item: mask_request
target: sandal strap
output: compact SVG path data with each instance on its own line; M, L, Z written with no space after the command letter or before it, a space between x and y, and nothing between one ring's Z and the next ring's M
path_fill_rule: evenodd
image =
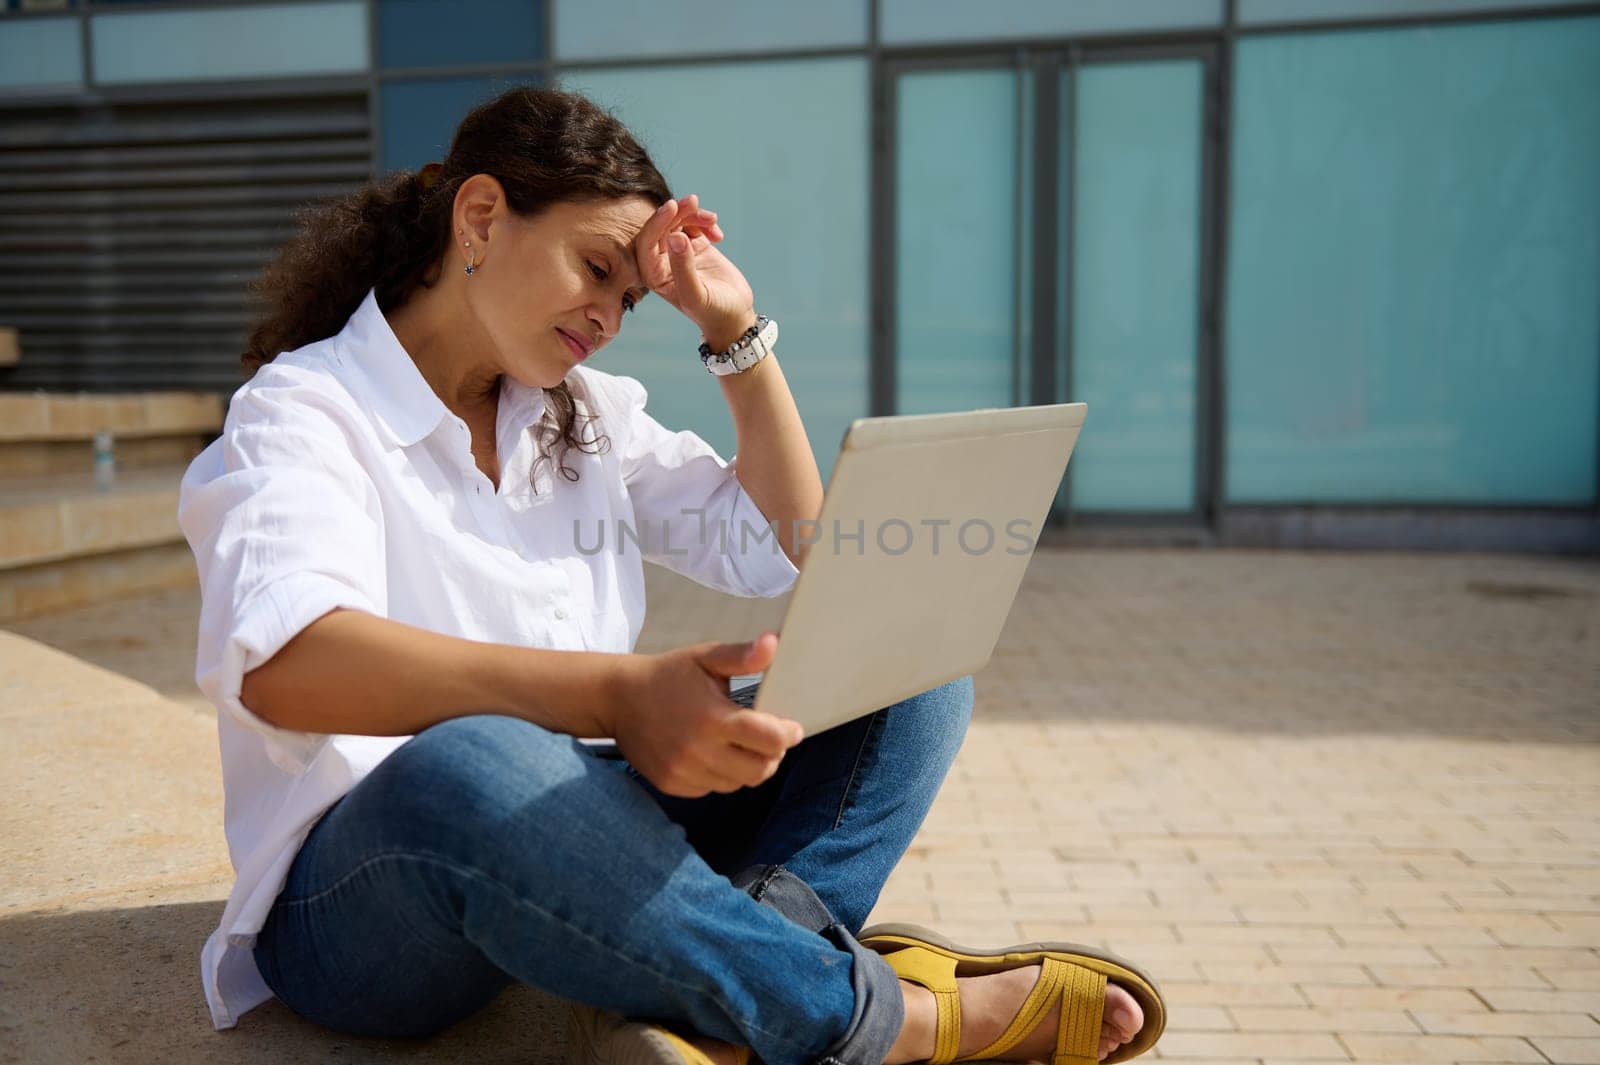
M987 1046L969 1055L969 1060L976 1061L997 1058L1012 1049L1037 1027L1056 999L1060 990L1067 983L1063 963L1057 959L1046 957L1041 960L1041 973L1026 999L1002 1034Z
M1029 995L1004 1032L989 1045L971 1054L965 1060L974 1061L998 1058L1022 1042L1042 1021L1058 1000L1061 1006L1056 1049L1051 1065L1097 1065L1098 1040L1104 1007L1105 976L1090 969L1055 958L1041 958L1041 973Z
M958 987L955 976L956 959L920 947L912 946L881 955L899 977L927 988L934 994L936 1009L936 1037L934 1054L928 1059L928 1065L948 1065L956 1060L959 1050L961 1015Z
M1104 1016L1107 978L1105 974L1081 965L1064 963L1069 970L1067 986L1062 989L1062 1006L1056 1049L1051 1065L1098 1065L1098 1044Z

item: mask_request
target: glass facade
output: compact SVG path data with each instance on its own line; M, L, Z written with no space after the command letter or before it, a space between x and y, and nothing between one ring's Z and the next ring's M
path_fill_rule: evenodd
M80 25L76 18L37 18L0 23L0 91L73 89L81 87L83 79L83 55Z
M1600 17L1531 22L1263 37L1241 42L1237 61L1227 317L1226 481L1231 502L1581 504L1595 501L1597 405L1600 389Z
M677 194L698 193L703 204L716 212L727 237L720 247L749 279L760 311L780 321L782 365L826 479L849 420L868 414L868 65L864 59L847 58L644 68L584 70L566 76L562 87L584 92L616 113L643 142ZM719 385L707 374L695 351L701 339L693 324L658 298L648 298L627 320L624 332L599 358L596 368L638 377L649 389L652 414L671 428L693 428L728 458L736 450L732 422Z
M1016 248L1018 89L1016 72L1000 69L906 74L897 83L895 354L895 412L925 413L1014 404L1019 374Z
M380 85L381 125L381 170L414 169L444 157L458 123L473 107L518 84L541 85L543 78L531 74L524 76L490 76L386 79Z
M370 67L366 5L358 0L332 0L321 3L257 4L203 9L136 11L92 15L90 19L91 51L96 82L109 85L227 78L282 77L297 75L363 73Z
M1190 60L1085 65L1063 87L1062 115L1071 115L1070 170L1072 260L1064 272L1073 293L1065 325L1071 336L1070 376L1061 400L1088 402L1090 414L1071 465L1071 506L1087 511L1187 511L1195 506L1196 407L1201 198L1201 151L1204 84L1202 62Z
M723 216L727 253L752 280L760 308L782 322L784 365L825 476L852 418L1080 400L1091 408L1055 517L1223 530L1230 515L1291 514L1304 508L1419 509L1597 516L1600 503L1600 14L1552 0L1015 0L815 0L340 0L65 4L52 14L0 0L0 118L36 124L58 105L193 101L215 90L285 124L285 137L366 136L374 175L441 159L463 114L512 84L560 85L589 93L638 133L678 192L696 191ZM659 300L647 300L598 366L644 380L655 416L732 454L736 443L726 404L695 358L695 328ZM307 100L344 92L356 111L335 121Z
M454 64L534 62L547 53L544 38L544 4L536 0L377 0L377 62L384 68L442 67Z
M1223 0L1071 0L1008 0L1002 3L985 3L972 0L880 0L880 30L882 42L895 45L1162 30L1220 25L1223 14Z
M864 46L867 39L867 0L807 0L803 3L776 2L754 3L749 0L558 0L554 12L555 57L565 60L650 57Z
M1469 14L1488 11L1501 12L1525 8L1546 8L1577 5L1577 0L1489 0L1238 0L1238 18L1242 24L1273 22L1328 21L1342 19L1379 19L1406 16L1435 16Z

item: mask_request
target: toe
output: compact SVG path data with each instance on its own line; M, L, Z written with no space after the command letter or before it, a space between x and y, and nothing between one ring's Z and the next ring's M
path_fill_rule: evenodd
M1129 992L1115 984L1108 983L1106 987L1105 1011L1103 1017L1103 1023L1113 1029L1119 1043L1129 1041L1136 1035L1143 1025L1143 1012L1138 1003Z

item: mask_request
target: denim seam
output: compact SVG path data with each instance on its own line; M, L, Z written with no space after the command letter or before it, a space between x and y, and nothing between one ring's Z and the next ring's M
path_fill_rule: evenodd
M502 893L516 906L531 910L559 923L570 931L620 959L636 965L664 982L700 995L717 998L716 989L712 986L687 983L661 972L646 962L594 936L551 911L524 900L513 890L497 879L444 857L422 852L391 851L367 858L322 890L304 898L284 901L278 904L289 906L319 900L341 887L369 866L391 859L435 864L449 869L456 873L487 884ZM757 1026L757 1031L778 1041L787 1038Z
M849 801L852 788L860 765L865 753L868 742L873 733L873 728L877 723L881 710L874 714L873 718L864 734L841 797L840 805L831 830L835 830L842 824Z
M763 899L772 882L784 868L779 864L774 863L753 886L754 890L750 891L751 897L759 902Z

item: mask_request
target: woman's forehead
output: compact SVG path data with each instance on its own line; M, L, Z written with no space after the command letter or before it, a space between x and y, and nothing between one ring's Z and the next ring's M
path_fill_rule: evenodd
M653 209L643 198L630 198L625 200L610 200L574 204L574 221L582 231L626 245L631 242L651 216Z

